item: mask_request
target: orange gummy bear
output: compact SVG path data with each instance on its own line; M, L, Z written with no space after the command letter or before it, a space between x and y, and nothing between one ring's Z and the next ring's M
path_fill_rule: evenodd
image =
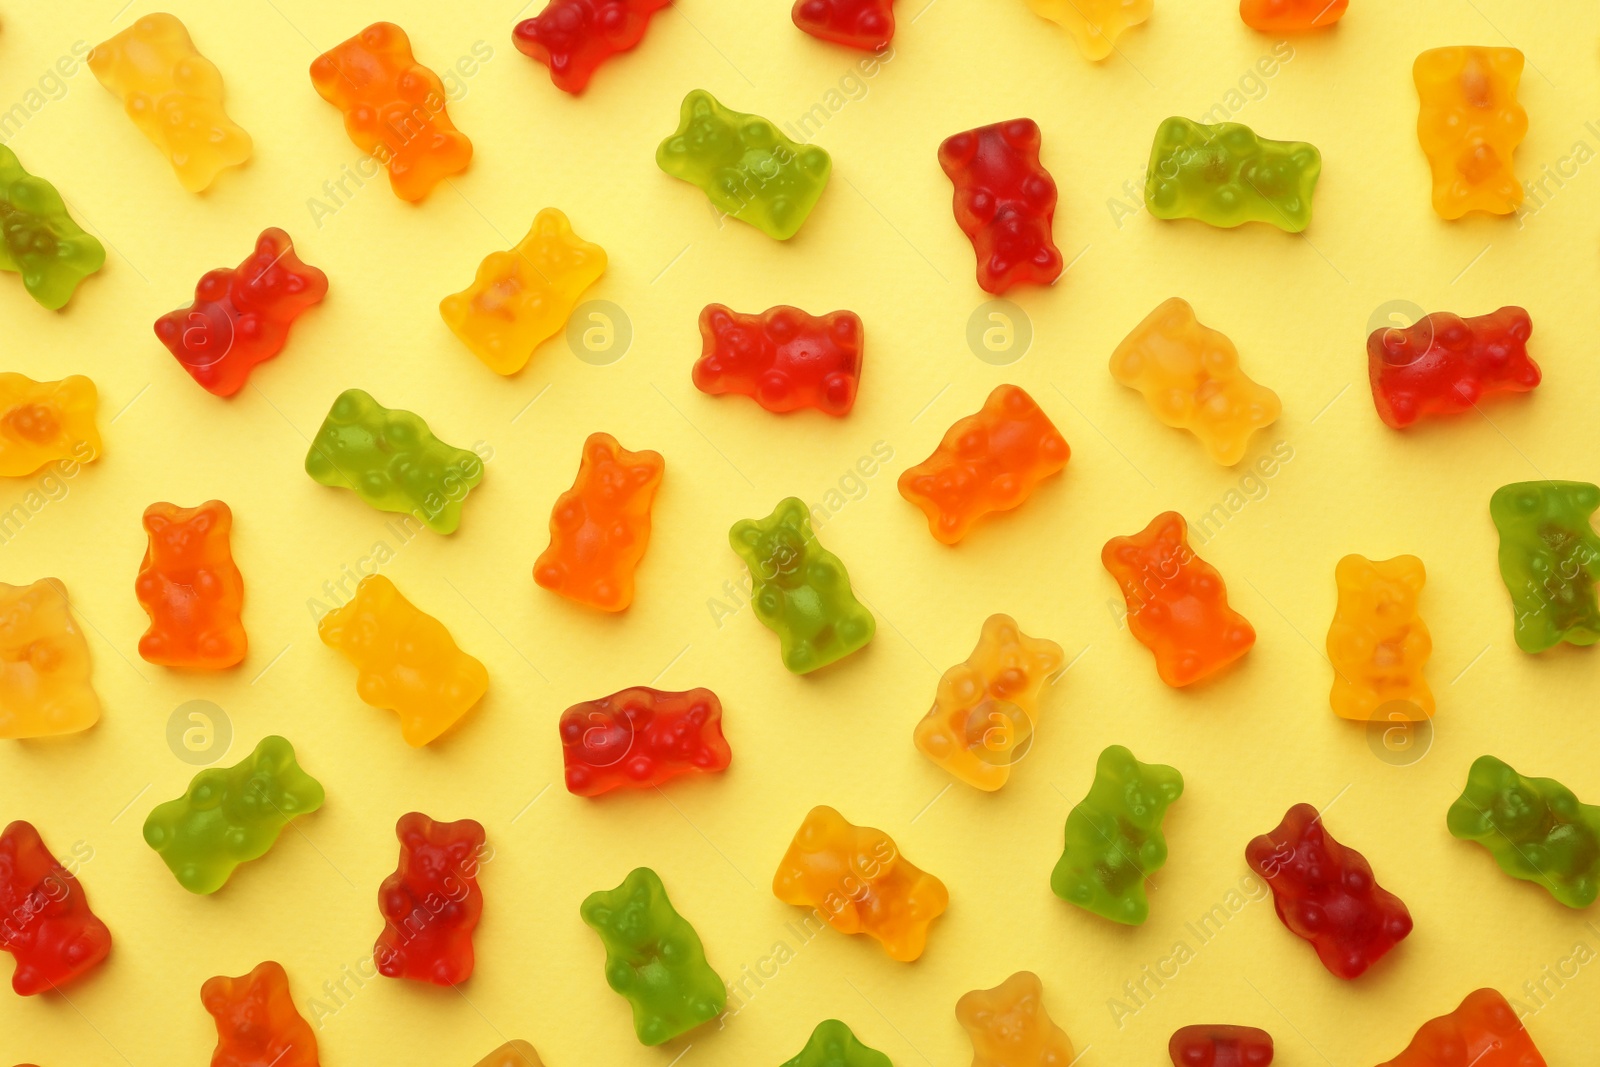
M90 680L91 664L87 643L70 610L65 586L59 579L45 578L23 587L0 583L0 738L27 738L77 732L93 726L100 718L100 702Z
M1014 385L1002 385L993 390L980 411L953 423L930 458L902 472L897 484L902 496L925 511L933 537L948 546L960 542L977 520L988 513L1015 509L1028 499L1039 482L1063 469L1070 458L1070 446L1026 391Z
M512 1040L499 1047L478 1063L475 1067L544 1067L543 1062L537 1052L530 1043L520 1040Z
M915 728L914 743L928 758L962 781L989 792L1006 785L1012 766L1025 757L1032 747L1039 695L1049 677L1063 666L1063 649L1052 641L1027 636L1010 615L994 614L984 622L979 640L969 659L947 670L939 681L933 706Z
M1358 720L1410 721L1433 717L1436 703L1422 671L1432 651L1431 635L1417 611L1417 601L1426 580L1423 562L1410 554L1379 562L1354 554L1343 557L1336 566L1337 608L1327 636L1327 652L1335 673L1330 699L1332 710L1343 718Z
M550 518L550 544L536 561L533 574L538 584L572 600L607 611L622 611L632 603L635 588L634 573L645 553L651 532L651 507L664 473L664 457L653 451L628 452L608 433L594 433L586 440L574 487L558 496Z
M52 461L88 463L99 457L102 446L95 419L98 401L96 388L89 378L76 374L55 382L37 382L17 372L0 373L0 477L26 477Z
M943 882L906 861L891 838L881 830L851 825L836 809L819 805L810 811L780 863L772 885L776 896L785 903L813 908L816 916L844 934L864 933L879 941L890 958L908 962L918 959L924 951L929 925L948 908L948 894Z
M1127 605L1127 621L1131 633L1154 654L1160 678L1171 687L1182 687L1207 678L1244 655L1255 644L1255 631L1247 620L1229 607L1225 586L1218 571L1195 554L1187 542L1185 519L1174 511L1160 514L1139 534L1111 538L1102 551L1102 563L1119 584Z
M1240 0L1240 13L1242 20L1253 29L1268 33L1290 33L1322 28L1337 23L1346 12L1349 0Z
M1527 130L1528 117L1516 99L1525 57L1518 49L1458 46L1427 50L1417 57L1413 72L1421 104L1418 125L1418 137L1432 171L1434 209L1440 217L1453 221L1474 210L1503 215L1513 213L1524 199L1524 188L1515 176L1512 159Z
M1043 1004L1042 983L1036 974L1021 970L993 989L970 991L960 998L955 1009L958 1020L967 1032L975 1050L971 1067L1068 1067L1075 1062L1073 1049L1068 1035L1052 1021Z
M1512 1007L1498 991L1486 987L1470 993L1453 1013L1429 1020L1421 1027L1405 1050L1379 1067L1548 1067Z
M213 500L191 509L162 502L150 505L144 512L143 522L149 544L135 583L135 593L152 623L139 642L139 654L149 662L165 666L213 670L231 667L244 660L248 642L241 618L244 590L242 577L232 557L230 546L232 512L224 502Z
M309 71L317 93L344 113L347 134L358 147L388 168L392 190L401 199L414 202L423 199L440 181L467 168L472 155L472 142L453 126L447 111L446 92L438 75L416 61L408 37L398 25L379 21L315 59Z
M208 979L201 988L202 1005L214 1018L219 1038L210 1067L320 1067L315 1032L295 1008L283 967L275 961L264 961L248 974L235 978L219 976Z

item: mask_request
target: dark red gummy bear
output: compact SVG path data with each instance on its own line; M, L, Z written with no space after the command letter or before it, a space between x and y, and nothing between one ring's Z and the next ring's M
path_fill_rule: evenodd
M325 273L298 260L287 232L270 227L261 233L253 253L236 269L222 268L207 272L197 285L193 305L165 314L154 323L155 334L202 387L217 396L230 396L241 390L254 366L277 355L285 344L291 324L300 314L323 299L329 286Z
M621 788L649 788L690 773L714 773L728 768L732 752L722 732L722 707L715 693L703 688L682 692L668 692L637 686L597 700L575 704L563 714L559 726L562 741L567 787L572 794L593 797Z
M386 976L453 985L469 978L474 968L473 933L481 917L483 898L477 879L486 841L483 826L471 819L442 824L414 811L401 817L395 829L401 848L398 868L380 886L379 905L386 924L373 953L379 971Z
M803 31L820 39L867 51L879 51L886 47L893 37L895 22L892 8L893 0L796 0L791 13L795 25Z
M106 925L93 914L79 881L51 855L34 827L24 820L11 823L0 836L0 946L17 959L12 981L15 992L26 997L72 982L105 960L111 948L111 935Z
M1396 429L1405 428L1423 417L1455 414L1469 410L1486 396L1530 391L1541 382L1541 370L1525 350L1533 326L1526 310L1510 305L1487 315L1465 319L1447 312L1428 314L1407 329L1381 328L1368 337L1369 375L1377 412L1386 424Z
M578 94L584 90L596 69L613 55L633 49L642 41L652 14L670 4L671 0L552 0L539 15L520 22L513 30L513 41L518 50L549 67L554 85L569 93Z
M1052 240L1052 223L1057 201L1057 186L1039 160L1041 133L1034 120L1023 118L970 130L947 138L939 148L939 163L955 185L954 212L959 226L972 241L977 257L977 281L984 290L998 295L1019 282L1051 284L1063 269L1062 256Z
M857 314L839 310L818 318L792 307L778 306L760 314L740 314L718 303L705 307L699 321L704 350L691 371L695 387L712 395L731 393L749 396L769 412L788 412L807 406L841 417L851 411L857 392L862 365L863 327Z
M1403 901L1377 884L1370 866L1361 854L1337 842L1326 830L1316 808L1302 802L1289 809L1280 825L1269 834L1254 838L1245 849L1248 865L1265 879L1272 890L1277 914L1289 930L1312 944L1328 971L1343 979L1355 979L1412 931L1412 919Z
M1268 1067L1273 1060L1274 1048L1270 1034L1257 1028L1231 1025L1193 1025L1181 1028L1174 1033L1169 1042L1169 1054L1175 1067Z

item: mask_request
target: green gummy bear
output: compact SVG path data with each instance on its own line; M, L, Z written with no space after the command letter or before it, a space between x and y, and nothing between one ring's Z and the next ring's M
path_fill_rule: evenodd
M239 864L264 856L293 817L318 810L326 799L322 785L299 767L291 743L281 736L266 736L247 759L232 767L204 769L193 778L184 796L157 806L146 819L143 830L145 841L158 852L183 887L197 894L210 894L223 887Z
M102 268L106 257L102 244L75 224L56 188L45 179L29 175L11 149L0 144L0 270L20 272L26 289L41 306L57 311L70 300L81 280Z
M1483 844L1506 874L1544 886L1560 903L1572 908L1585 908L1600 895L1600 806L1581 803L1573 792L1554 779L1525 777L1496 757L1484 755L1472 764L1464 791L1448 810L1447 827L1454 837Z
M609 985L631 1003L636 1033L640 1043L654 1047L721 1015L727 1002L724 982L708 964L701 941L692 926L674 909L658 876L648 867L633 870L615 890L594 892L581 903L582 920L599 934L606 951L606 978Z
M1106 748L1098 759L1094 781L1085 799L1072 809L1065 824L1065 849L1051 876L1051 889L1062 899L1108 919L1131 925L1141 924L1149 917L1145 880L1164 864L1168 849L1160 827L1166 810L1183 792L1183 776L1171 766L1140 763L1127 748L1115 745Z
M803 1050L795 1057L784 1063L781 1067L893 1067L892 1062L887 1055L862 1043L845 1023L838 1020L827 1020L818 1024Z
M483 480L484 464L475 452L450 446L437 438L419 415L400 409L387 409L362 389L348 389L335 400L306 457L305 470L315 480L323 485L352 489L370 506L383 511L408 513L438 533L448 534L458 529L463 502L469 491Z
M1600 504L1600 486L1579 482L1542 481L1507 484L1491 496L1490 513L1500 537L1499 566L1514 607L1514 640L1523 651L1536 654L1564 641L1585 647L1600 640L1600 608L1597 604L1595 582L1600 579L1600 540L1590 519Z
M1146 207L1160 219L1194 218L1218 227L1231 228L1251 221L1266 222L1292 233L1304 231L1311 222L1313 193L1321 168L1321 153L1309 143L1262 139L1245 125L1225 122L1207 126L1176 115L1162 122L1154 139L1145 188Z
M742 220L774 238L785 241L799 230L826 186L831 170L831 156L819 146L798 144L782 134L773 123L761 117L727 109L705 90L693 90L682 100L679 129L661 143L656 152L657 165L669 175L700 187L722 214Z
M730 545L747 566L753 582L751 600L758 620L779 635L782 662L793 673L804 674L830 664L864 647L875 635L875 618L855 599L843 561L820 545L812 530L806 505L796 497L783 499L766 519L737 521L729 532Z

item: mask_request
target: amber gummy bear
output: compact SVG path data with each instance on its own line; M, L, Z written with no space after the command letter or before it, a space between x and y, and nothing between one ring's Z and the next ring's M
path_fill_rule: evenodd
M520 1040L512 1040L499 1047L479 1062L475 1067L545 1067L535 1048L530 1043Z
M103 447L96 423L98 400L95 384L88 378L77 374L54 382L37 382L17 372L0 373L0 477L28 476L51 462L89 463L98 458Z
M232 557L230 545L232 514L227 504L215 499L189 509L166 503L151 504L145 511L143 521L149 544L135 584L136 595L152 623L139 642L139 654L149 662L165 666L210 670L224 669L240 663L247 653L247 638L241 619L244 589L242 577Z
M1527 132L1528 117L1516 99L1525 57L1515 48L1460 46L1425 50L1415 61L1413 74L1421 102L1417 133L1432 172L1434 210L1445 220L1458 219L1472 210L1504 215L1513 213L1524 199L1524 190L1513 169L1513 154Z
M1335 572L1339 604L1327 636L1327 654L1336 674L1329 700L1335 713L1346 719L1398 721L1432 718L1436 702L1423 672L1432 648L1430 632L1416 609L1426 578L1423 562L1415 556L1405 555L1378 562L1353 554L1340 559Z
M296 1009L282 965L266 960L248 974L237 978L218 976L207 980L202 987L200 1000L214 1019L219 1037L211 1061L211 1067L320 1067L315 1032Z
M1266 33L1293 33L1317 29L1333 25L1343 17L1348 7L1348 0L1240 0L1240 18L1251 28Z
M972 1067L1070 1067L1075 1062L1072 1044L1067 1034L1053 1022L1044 1006L1042 983L1036 974L1021 970L993 989L971 991L962 996L955 1007L956 1015L971 1041L974 1051Z
M579 471L572 488L558 496L550 519L550 544L537 560L533 571L536 583L574 601L610 612L622 611L632 603L635 589L635 572L647 548L651 531L651 507L664 473L664 460L659 453L647 450L628 452L608 433L594 433L585 442Z
M93 726L100 717L100 702L91 682L91 664L87 642L69 607L66 588L60 580L46 577L24 587L0 583L0 738L27 738L77 732Z

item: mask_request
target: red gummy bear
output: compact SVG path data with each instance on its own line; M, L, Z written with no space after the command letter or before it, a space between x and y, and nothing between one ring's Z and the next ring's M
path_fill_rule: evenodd
M702 312L699 323L704 348L691 373L695 386L705 393L716 395L731 393L752 397L765 410L782 413L809 406L837 417L850 412L857 393L862 363L863 327L857 314L840 310L818 318L790 306L778 306L758 315L738 313L721 304L710 304Z
M211 1060L211 1067L320 1067L315 1033L295 1007L284 968L275 961L264 961L248 974L240 977L216 976L202 984L201 1003L214 1018L219 1040Z
M387 925L375 944L374 957L379 971L386 976L453 985L470 978L474 967L473 933L481 917L483 898L477 879L487 841L483 826L471 819L442 824L414 811L401 817L395 828L401 847L398 869L380 885L379 906Z
M1483 988L1470 993L1453 1013L1430 1020L1421 1027L1405 1050L1379 1067L1547 1067L1546 1062L1535 1046L1511 1005L1495 989Z
M665 692L646 687L637 687L569 707L560 720L567 788L575 795L594 797L619 788L649 788L690 773L711 773L726 770L731 760L731 750L721 731L722 707L716 695L704 687L684 692Z
M1403 901L1377 884L1370 866L1360 853L1339 843L1327 831L1315 807L1302 803L1291 807L1278 827L1268 834L1254 838L1245 849L1247 862L1271 887L1278 916L1290 931L1311 943L1325 967L1336 976L1348 980L1358 977L1412 931L1413 921Z
M939 147L939 163L955 185L954 210L957 223L972 242L977 256L977 281L984 290L999 295L1017 283L1030 282L1047 285L1057 280L1063 268L1063 259L1052 238L1052 221L1057 202L1057 186L1039 159L1041 133L1035 121L1024 118L973 129L947 138Z
M154 333L201 386L217 396L230 396L241 390L254 366L277 355L285 344L291 324L300 314L323 299L329 286L325 273L298 260L289 235L279 228L267 228L259 237L254 251L237 269L221 268L207 272L197 285L192 306L170 312L155 320Z
M1253 1027L1228 1025L1192 1025L1181 1028L1173 1033L1168 1046L1169 1055L1175 1067L1268 1067L1273 1060L1274 1048L1271 1034Z
M895 23L892 7L894 0L796 0L791 13L795 25L803 31L817 38L850 47L868 51L880 51L888 45L894 35Z
M652 14L670 4L671 0L552 0L539 15L520 22L513 30L513 41L518 50L549 67L553 83L565 91L576 95L584 90L597 67L612 56L635 48L643 38Z
M11 823L0 836L0 948L13 954L17 963L11 984L18 995L29 996L62 986L82 976L105 959L112 945L108 927L91 912L85 892L72 873L55 860L32 825L21 820Z
M1467 319L1445 312L1429 314L1407 329L1381 328L1368 335L1369 376L1379 417L1392 428L1403 429L1423 417L1456 414L1473 408L1485 396L1532 391L1541 381L1541 370L1525 351L1532 327L1528 313L1520 307L1506 306L1490 314Z

